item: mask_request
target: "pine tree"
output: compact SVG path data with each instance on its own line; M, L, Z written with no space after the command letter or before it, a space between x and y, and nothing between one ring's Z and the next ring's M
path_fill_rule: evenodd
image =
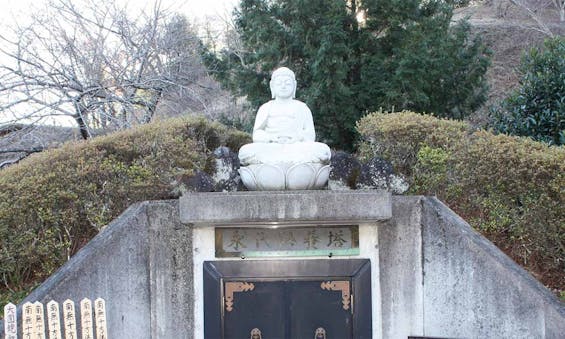
M452 6L444 1L432 0L242 0L240 9L234 13L236 27L244 47L243 53L226 49L219 53L207 53L205 59L225 86L247 97L254 109L269 99L268 84L270 74L276 67L285 66L295 71L298 81L297 97L308 104L312 110L319 139L339 149L352 150L355 139L355 123L363 114L380 109L389 110L410 109L448 117L463 118L484 102L486 88L484 74L488 65L488 52L478 39L471 40L465 23L450 27Z

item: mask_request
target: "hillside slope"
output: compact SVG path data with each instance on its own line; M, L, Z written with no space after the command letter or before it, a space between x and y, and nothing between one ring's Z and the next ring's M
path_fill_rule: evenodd
M457 9L454 14L453 20L467 18L471 24L475 34L480 35L493 52L491 65L487 73L487 78L490 88L487 102L471 120L480 124L485 122L485 116L489 108L497 104L509 94L512 90L518 86L519 74L517 68L523 53L533 47L540 47L549 34L558 35L565 35L565 22L560 22L558 14L550 1L534 0L515 0L516 3L522 4L526 7L521 7L509 0L490 0L486 1L474 1L468 7ZM529 13L526 8L532 9Z

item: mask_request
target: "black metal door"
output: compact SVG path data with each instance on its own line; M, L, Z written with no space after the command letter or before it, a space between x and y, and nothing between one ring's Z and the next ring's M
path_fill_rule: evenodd
M224 325L224 339L246 339L251 338L255 339L270 338L286 338L286 317L284 305L285 303L285 285L281 282L229 282L224 282L224 298L225 302L223 323Z
M352 338L352 326L351 281L348 277L329 280L285 280L263 281L254 280L238 281L224 281L224 338L237 339L249 338L254 339L310 339L335 338L343 339Z
M318 339L327 338L327 339L352 338L352 315L350 301L350 281L345 278L338 281L300 281L290 282L287 286L290 298L288 302L288 306L290 321L290 329L288 338L304 338L310 339L314 338Z

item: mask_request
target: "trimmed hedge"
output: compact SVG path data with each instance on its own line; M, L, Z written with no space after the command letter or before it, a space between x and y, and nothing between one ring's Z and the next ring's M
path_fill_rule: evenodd
M464 122L446 120L406 111L392 114L378 113L371 114L358 121L357 129L365 141L360 145L360 155L366 157L381 156L391 161L396 170L406 176L411 185L410 194L436 195L473 226L484 234L548 286L565 291L565 148L547 145L527 138L493 134L485 131L474 131L470 125Z
M193 118L169 120L161 123L154 123L84 142L69 143L60 148L33 155L15 165L0 171L0 300L17 299L63 264L105 226L133 203L146 200L174 198L178 196L181 178L189 176L196 170L203 170L210 167L208 159L212 151L219 146L224 145L236 150L243 144L250 142L249 134L229 129L219 124Z

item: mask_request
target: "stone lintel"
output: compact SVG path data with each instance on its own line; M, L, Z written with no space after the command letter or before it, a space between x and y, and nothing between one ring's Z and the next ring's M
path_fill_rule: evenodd
M187 193L180 198L180 217L182 223L200 225L232 225L236 226L264 224L298 224L302 223L325 224L370 222L390 219L392 215L391 192L379 190L353 191L313 191L263 191L208 193Z

